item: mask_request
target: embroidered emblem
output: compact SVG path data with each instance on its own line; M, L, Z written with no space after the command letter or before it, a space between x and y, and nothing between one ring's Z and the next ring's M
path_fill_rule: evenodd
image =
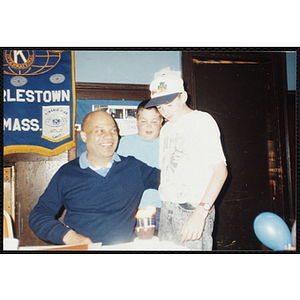
M159 93L163 92L167 90L167 84L166 86L165 82L160 82L159 86L158 87L158 93Z
M21 76L15 76L13 77L12 77L10 81L11 85L15 86L16 87L20 87L25 85L28 81L25 77Z
M29 75L38 75L43 74L49 71L55 67L61 59L61 53L64 51L60 51L42 50L38 51L30 50L4 50L4 59L3 70L4 74L15 75L19 76L22 75L24 76Z
M70 136L70 106L43 106L42 110L43 114L42 120L43 122L42 134L42 138L49 140L53 142L58 142Z

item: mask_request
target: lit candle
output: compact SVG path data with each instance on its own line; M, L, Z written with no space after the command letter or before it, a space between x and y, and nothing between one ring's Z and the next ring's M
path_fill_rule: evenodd
M136 218L138 222L138 226L141 227L147 227L150 225L152 225L151 218L155 213L156 211L156 207L152 206L150 206L145 209L140 209L137 211Z
M144 218L144 227L147 227L148 225L148 218Z

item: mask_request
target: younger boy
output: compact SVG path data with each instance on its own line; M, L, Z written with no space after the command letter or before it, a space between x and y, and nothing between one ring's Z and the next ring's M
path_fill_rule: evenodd
M146 109L145 106L149 100L147 100L140 103L137 109L137 123L138 133L136 134L125 136L121 138L118 148L117 153L123 156L133 156L149 165L149 166L159 168L159 136L163 121L162 117L158 112L156 107ZM155 221L156 225L156 229L158 229L160 213L161 203L158 191L154 189L149 189L144 192L138 209L144 209L150 206L156 207Z
M156 73L150 87L151 99L145 108L156 106L161 115L169 121L162 127L160 138L160 155L161 183L159 189L162 204L159 234L160 240L168 240L178 244L182 243L190 249L201 250L212 250L212 235L215 211L213 205L227 177L226 159L223 153L218 126L209 113L190 109L186 103L188 97L179 72L172 71L168 68Z

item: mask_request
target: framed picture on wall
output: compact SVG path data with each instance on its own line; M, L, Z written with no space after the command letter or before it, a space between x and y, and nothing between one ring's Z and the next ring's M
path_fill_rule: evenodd
M102 105L96 104L92 106L92 111L95 111L100 110L105 111L111 115L116 121L118 125L120 132L120 136L123 136L137 133L137 124L136 117L137 109L137 105L131 106L133 105Z

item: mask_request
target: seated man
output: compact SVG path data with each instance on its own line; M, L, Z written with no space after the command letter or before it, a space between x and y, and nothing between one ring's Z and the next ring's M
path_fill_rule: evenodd
M86 115L83 121L81 136L86 145L87 150L79 157L62 166L53 177L44 193L30 214L29 224L34 233L41 239L57 244L65 244L69 245L101 242L105 245L129 242L134 238L135 215L144 190L151 188L157 189L159 184L160 171L130 156L126 157L120 156L115 152L118 142L118 128L113 118L104 111L96 111ZM64 218L64 224L58 221L55 217L63 205L68 210Z

